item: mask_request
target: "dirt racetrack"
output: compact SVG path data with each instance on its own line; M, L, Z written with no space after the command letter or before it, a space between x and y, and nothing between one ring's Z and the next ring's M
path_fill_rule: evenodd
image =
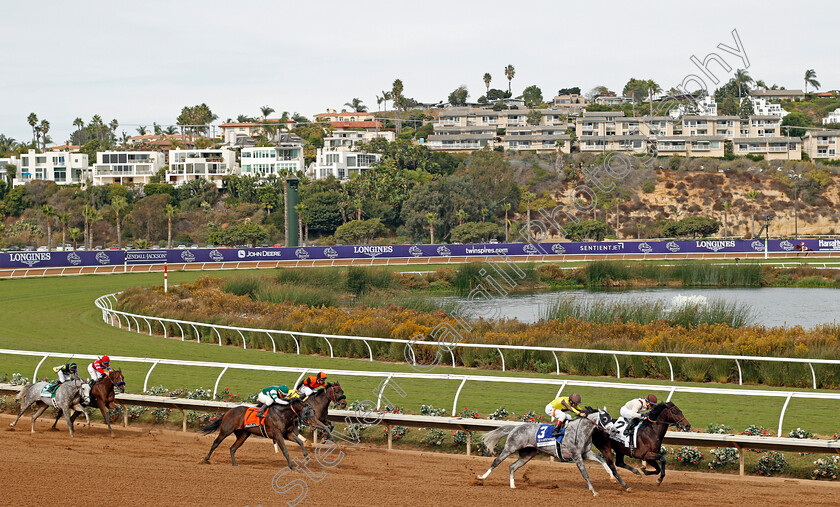
M209 465L200 463L214 437L142 427L116 428L113 440L101 424L77 429L76 438L72 440L62 422L57 432L48 431L49 423L38 421L35 434L29 433L29 412L14 429L8 427L12 417L0 415L0 475L3 484L0 505L45 505L72 502L126 505L285 505L302 491L302 486L292 487L283 494L272 489L272 478L286 466L281 454L275 455L267 440L252 436L237 453L239 467L230 466L228 448L233 442L233 436L221 444ZM606 472L597 464L586 465L600 496L593 499L574 465L534 460L516 474L518 490L509 489L507 469L513 458L502 464L482 483L475 478L488 467L491 458L342 446L343 458L334 468L325 469L312 459L311 475L323 474L317 483L301 470L278 476L275 482L278 490L295 480L307 483L308 492L300 505L551 505L558 501L565 505L582 501L589 505L654 504L661 505L774 505L793 501L798 505L838 505L840 484L814 481L722 475L693 472L669 472L660 488L652 478L638 478L627 472L621 474L636 491L626 494L607 478ZM301 457L299 448L290 448L291 457ZM336 460L338 450L324 460Z

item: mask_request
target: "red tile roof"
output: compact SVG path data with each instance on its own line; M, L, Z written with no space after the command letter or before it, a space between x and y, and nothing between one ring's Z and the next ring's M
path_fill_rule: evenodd
M336 116L348 116L369 117L373 117L375 114L368 112L335 112L333 113L319 113L314 115L314 118L318 118Z

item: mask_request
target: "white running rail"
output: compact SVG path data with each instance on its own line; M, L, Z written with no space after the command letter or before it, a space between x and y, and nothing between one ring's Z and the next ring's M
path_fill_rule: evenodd
M374 360L370 342L400 343L404 345L405 357L415 359L414 346L436 346L441 353L448 352L453 366L457 367L453 349L458 348L496 349L500 356L502 371L506 370L504 350L544 352L552 353L556 367L556 374L560 375L560 365L558 353L580 353L612 356L616 366L616 378L621 378L621 367L618 356L664 357L669 367L670 381L674 382L674 370L671 358L690 359L714 359L734 362L738 372L739 385L743 385L742 361L775 362L797 364L807 364L810 370L813 389L817 389L817 379L813 364L833 365L840 366L840 360L736 355L652 352L642 351L630 351L531 346L522 346L498 344L484 344L460 342L418 341L400 339L315 333L259 328L228 326L201 322L180 320L125 312L114 309L117 293L103 295L95 300L95 304L102 312L103 321L110 325L123 328L123 318L128 331L142 332L152 336L154 331L153 322L159 324L163 331L163 336L168 337L167 328L164 323L171 323L178 327L181 340L186 340L188 335L194 334L200 344L201 338L198 328L211 329L215 334L216 342L221 347L222 339L220 331L237 331L242 341L242 347L247 349L247 341L243 333L265 334L272 342L273 352L278 352L273 335L287 335L295 341L296 354L300 354L300 336L324 339L330 350L330 358L334 357L331 340L347 340L364 342L368 350L370 362ZM145 327L139 324L140 320L145 322Z

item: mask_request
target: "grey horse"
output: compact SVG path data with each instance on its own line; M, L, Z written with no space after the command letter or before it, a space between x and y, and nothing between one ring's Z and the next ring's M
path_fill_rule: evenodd
M90 424L89 416L80 403L89 404L91 388L87 383L77 378L63 383L57 388L54 397L42 397L42 390L50 382L27 383L22 389L16 398L21 400L21 408L16 420L9 425L14 427L27 408L36 403L37 408L32 417L32 425L31 430L34 434L35 420L50 406L61 410L67 423L71 437L75 437L71 416L72 409L84 413L87 423Z
M599 411L587 407L587 414L585 418L578 418L566 423L564 436L559 455L555 441L551 440L545 445L537 446L537 435L542 425L537 423L504 426L487 433L483 439L484 446L492 452L496 444L503 436L507 436L506 444L500 455L496 457L486 473L477 478L481 480L485 479L493 469L514 452L519 451L519 459L510 466L510 487L515 489L514 472L525 464L540 452L544 453L559 459L573 460L577 465L590 490L594 496L598 495L592 485L583 462L584 458L600 463L611 476L627 491L632 491L619 476L611 458L607 460L592 450L592 436L595 431L603 431L603 424L609 417L605 411Z

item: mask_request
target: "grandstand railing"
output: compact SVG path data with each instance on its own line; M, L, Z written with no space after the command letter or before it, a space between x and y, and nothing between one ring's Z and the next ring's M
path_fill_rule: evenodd
M271 340L273 352L277 351L274 335L290 336L295 342L296 354L300 354L300 342L298 337L311 337L325 340L330 352L330 358L335 357L331 340L343 340L360 341L366 345L370 361L374 360L370 342L379 342L403 344L406 357L416 362L414 346L436 346L441 353L448 352L453 367L456 367L454 348L495 349L500 357L502 371L506 371L504 350L543 352L551 353L555 362L556 374L560 375L560 364L558 353L579 353L612 356L616 366L616 378L621 378L620 356L655 357L664 358L669 367L670 381L674 382L674 369L671 359L714 359L734 362L738 372L739 385L743 385L742 361L807 364L810 370L813 389L817 389L817 379L813 364L840 366L840 360L715 354L655 352L533 346L416 340L315 333L259 328L231 326L137 314L114 309L118 292L98 297L94 303L102 312L103 321L112 326L123 328L123 318L128 331L141 332L153 336L154 330L152 322L159 324L162 329L164 338L168 337L167 323L177 325L182 342L194 333L196 340L201 343L199 328L211 329L215 334L216 342L220 347L223 343L220 331L236 331L241 339L243 348L247 348L247 341L243 333L253 333L264 334ZM140 320L147 325L141 330Z
M816 399L840 402L840 393L826 393L822 392L683 386L655 384L616 383L597 381L526 377L515 377L480 375L422 373L414 372L391 372L346 370L318 368L330 375L341 377L364 377L381 379L378 386L376 409L380 409L385 390L392 379L437 380L446 380L458 382L451 413L457 413L458 400L467 381L509 384L549 385L559 387L555 397L559 397L566 387L580 387L627 390L647 393L652 392L668 393L664 401L670 401L675 393L733 396L744 396L758 398L775 398L784 400L779 419L778 434L782 434L785 414L791 399ZM143 383L143 393L147 390L149 377L157 365L190 366L221 369L213 387L213 397L215 398L221 378L229 370L250 370L298 374L297 380L291 385L298 386L306 374L315 370L308 368L261 365L136 357L111 355L112 362L128 362L150 364ZM39 369L49 356L65 360L78 359L95 360L99 356L87 354L71 354L58 352L26 351L0 348L0 354L40 357L33 374L33 379L37 379Z

